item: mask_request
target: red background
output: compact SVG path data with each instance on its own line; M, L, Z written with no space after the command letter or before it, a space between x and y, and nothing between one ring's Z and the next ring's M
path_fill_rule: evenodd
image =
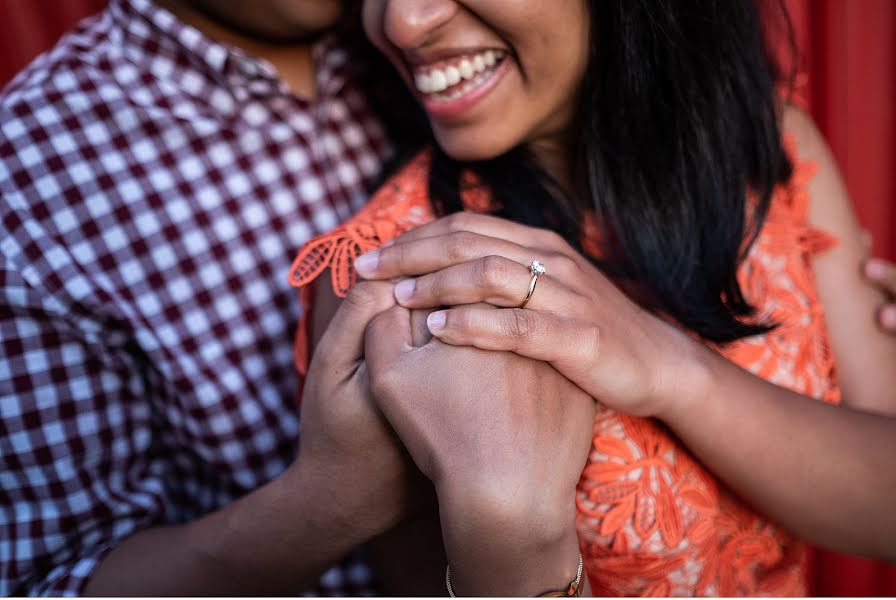
M896 97L896 0L785 0L793 21L799 53L800 95L832 147L863 225L872 233L875 254L896 260L896 120L893 108ZM58 37L83 16L101 10L105 2L101 0L0 0L0 85L4 84L37 54L51 47ZM826 552L816 552L810 573L813 594L841 596L896 596L896 567ZM862 492L858 490L844 490L845 494Z

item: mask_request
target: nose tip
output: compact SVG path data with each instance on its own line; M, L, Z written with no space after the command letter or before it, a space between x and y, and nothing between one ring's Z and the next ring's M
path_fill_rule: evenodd
M424 46L434 33L454 15L458 8L457 3L453 0L390 0L384 18L384 32L389 41L397 47L404 49L418 48Z

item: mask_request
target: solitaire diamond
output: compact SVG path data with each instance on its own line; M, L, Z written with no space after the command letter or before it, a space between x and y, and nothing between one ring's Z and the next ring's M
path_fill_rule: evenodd
M544 265L537 260L533 260L530 266L530 270L532 275L539 276L544 275L546 271Z

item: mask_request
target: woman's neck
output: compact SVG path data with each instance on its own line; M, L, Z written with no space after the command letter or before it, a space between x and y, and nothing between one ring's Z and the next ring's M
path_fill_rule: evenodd
M558 192L567 198L572 198L576 195L573 185L571 151L572 143L570 139L552 139L535 141L529 145L529 149L539 166L555 181L559 188Z

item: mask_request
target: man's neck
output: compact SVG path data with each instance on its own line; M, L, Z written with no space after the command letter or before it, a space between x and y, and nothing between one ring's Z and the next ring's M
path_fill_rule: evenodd
M297 96L312 99L316 96L316 84L311 41L284 43L264 39L229 27L180 0L155 0L158 5L172 13L183 22L194 27L207 36L219 42L231 45L239 48L251 56L268 61L276 70L283 83Z

